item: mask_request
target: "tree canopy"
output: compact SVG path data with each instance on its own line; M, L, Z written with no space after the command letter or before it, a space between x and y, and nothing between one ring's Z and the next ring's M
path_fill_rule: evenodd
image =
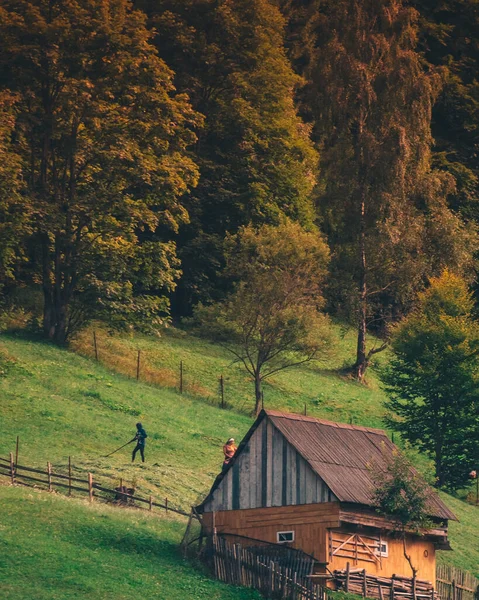
M413 445L427 454L434 460L437 485L454 490L467 484L470 472L479 462L479 326L472 315L473 299L467 285L460 277L446 270L440 277L432 279L429 288L420 295L417 308L404 320L393 329L391 347L394 357L382 375L390 398L388 407L392 412L388 420L389 425Z
M424 284L426 275L435 274L447 265L462 269L468 267L468 246L472 240L460 219L447 206L447 197L454 187L454 181L447 174L431 169L431 109L440 88L440 78L434 71L426 70L416 48L418 41L417 13L401 0L366 0L362 2L342 0L322 3L309 27L314 31L315 48L308 68L310 81L310 103L315 121L316 134L322 146L320 167L324 183L318 203L322 226L332 250L330 303L338 311L353 317L359 328L355 375L362 380L370 358L366 343L368 323L396 319L407 310L416 293Z
M192 304L221 298L226 291L224 283L218 275L224 265L223 242L225 234L237 232L244 225L278 224L284 216L310 227L315 219L312 194L317 177L317 153L310 138L310 128L299 118L294 100L296 88L303 82L293 71L284 47L284 20L278 9L267 0L187 0L180 2L171 0L143 1L138 4L145 8L157 33L155 40L159 53L175 72L175 84L179 90L188 93L194 108L205 116L205 122L193 151L200 170L200 183L185 200L190 214L190 222L181 227L178 240L179 252L184 264L184 273L176 299L178 313L189 312Z
M180 223L187 220L187 212L178 199L197 183L198 170L186 150L196 139L194 130L202 121L192 109L186 96L176 94L172 81L173 74L160 58L151 42L152 33L145 27L146 17L124 0L111 1L59 0L48 2L41 0L3 0L0 9L0 33L3 41L0 53L0 83L16 97L16 118L11 149L20 168L24 189L22 197L24 210L31 215L28 247L33 259L33 279L41 282L44 298L43 328L46 336L60 343L64 343L75 329L98 312L105 316L112 312L115 318L127 313L134 323L145 317L153 322L167 313L168 300L164 292L171 292L179 273L173 243L158 236L159 225L177 230Z

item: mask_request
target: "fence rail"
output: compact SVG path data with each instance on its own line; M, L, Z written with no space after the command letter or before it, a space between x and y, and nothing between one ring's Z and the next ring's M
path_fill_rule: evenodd
M336 585L341 591L350 592L365 597L374 598L380 600L388 599L407 600L439 600L439 597L431 582L419 579L398 576L388 577L383 577L366 573L366 569L351 569L348 562L346 570L338 570L334 571L334 580Z
M436 588L442 600L479 600L479 580L470 573L454 567L446 565L437 565L436 572Z
M120 478L118 487L114 488L109 487L96 480L97 476L89 472L86 479L71 475L71 464L69 460L69 473L61 473L54 469L49 461L45 470L25 465L16 464L12 452L9 459L0 457L0 475L9 478L12 484L19 483L32 486L45 488L51 491L60 489L68 491L68 495L72 495L72 491L87 494L91 502L96 498L111 501L116 501L122 504L139 504L147 505L150 512L154 507L185 516L190 516L184 511L170 505L166 497L164 503L154 501L152 497L146 498L136 494L136 490L126 487ZM111 476L99 476L103 479L107 478L111 481Z

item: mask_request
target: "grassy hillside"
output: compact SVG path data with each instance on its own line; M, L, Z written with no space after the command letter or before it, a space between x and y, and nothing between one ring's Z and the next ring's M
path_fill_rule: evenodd
M78 470L109 473L127 481L135 480L142 489L160 499L167 496L172 504L186 508L207 490L221 466L221 444L230 435L240 440L252 421L245 408L251 406L252 386L237 365L233 365L222 349L175 331L160 339L137 338L107 339L105 333L98 333L100 356L120 370L133 367L137 348L142 348L142 357L148 360L147 373L169 387L155 387L115 373L95 361L41 342L5 335L0 338L0 348L5 374L0 380L2 399L0 410L1 419L0 456L14 449L16 435L20 435L20 455L27 463L40 465L49 460L55 465L65 465L70 454ZM266 390L266 406L300 411L307 402L309 414L347 421L352 415L355 423L380 426L383 396L371 371L369 389L336 375L331 369L351 354L351 339L342 339L342 347L324 370L311 367L286 372L272 381ZM479 545L476 534L477 508L446 496L446 501L462 521L451 526L451 541L457 552L443 553L441 560L469 569L479 575ZM142 420L149 434L146 465L130 463L129 447L108 458L104 456L132 437L136 420ZM236 410L221 410L213 404L218 401L217 378L221 373L225 374L227 399ZM179 360L184 360L186 394L180 395L175 388ZM80 349L88 348L88 337L78 342Z
M177 544L185 524L165 518L159 519L145 512L122 510L96 504L91 506L85 502L20 488L9 488L0 485L0 502L2 509L0 532L0 564L1 598L7 600L74 600L87 597L105 600L130 600L134 598L155 598L167 600L252 600L261 598L256 592L224 585L212 580L198 568L194 568L180 556Z
M135 377L137 364L137 351L141 349L141 377L161 386L177 390L179 383L179 364L183 361L184 389L189 395L215 404L219 402L219 376L224 375L226 402L237 410L249 415L254 405L254 389L252 381L239 363L233 362L234 357L220 346L187 334L182 330L171 328L159 338L138 335L132 336L111 336L104 330L96 330L97 345L99 358L105 365ZM325 360L286 370L267 380L264 387L265 408L280 408L293 412L303 412L305 403L309 414L313 414L334 420L366 424L382 428L383 404L384 395L380 389L374 367L368 372L368 388L337 374L344 366L353 364L356 340L355 331L342 329L338 326L336 330L336 343ZM93 330L81 334L72 346L84 356L94 357ZM385 354L380 354L376 360L384 360Z

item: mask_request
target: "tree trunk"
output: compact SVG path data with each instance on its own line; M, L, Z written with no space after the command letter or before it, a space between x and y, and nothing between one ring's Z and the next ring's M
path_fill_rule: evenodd
M360 217L360 238L359 243L360 257L359 302L357 352L355 367L355 376L358 381L363 381L368 364L366 352L367 307L366 254L365 212L365 192L363 188L361 194Z
M257 416L261 410L262 408L262 384L261 377L259 372L255 372L255 415Z
M47 234L43 234L41 242L42 248L42 285L44 301L43 312L43 328L44 336L48 339L53 339L55 334L55 322L52 277L50 261L50 242Z
M404 556L409 564L410 567L412 572L413 579L415 582L417 575L418 569L413 566L411 556L407 553L406 538L406 534L404 531L402 536L403 542L403 550Z
M51 243L47 233L42 236L42 283L44 300L43 317L43 328L44 336L58 344L62 345L66 343L68 335L68 308L71 297L71 293L65 289L62 283L64 275L58 249L56 246L55 255L55 268L52 270L52 256ZM55 245L58 246L58 240Z

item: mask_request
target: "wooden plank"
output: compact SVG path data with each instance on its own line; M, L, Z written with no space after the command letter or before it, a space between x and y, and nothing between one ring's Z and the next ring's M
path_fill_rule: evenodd
M261 506L264 507L268 506L268 432L267 423L263 421L262 433L261 454Z
M250 479L249 498L249 508L255 508L258 506L257 499L257 488L258 484L257 477L257 456L256 452L258 436L258 430L256 430L250 439L249 444L249 475Z
M273 430L274 428L271 422L269 420L266 422L267 444L266 450L267 454L266 477L267 490L266 491L266 502L265 506L269 507L272 506L273 486L273 475L272 452L272 446Z
M271 506L282 506L282 494L283 472L283 443L284 439L281 433L274 427L272 429L272 471L271 475L272 479L271 490Z

